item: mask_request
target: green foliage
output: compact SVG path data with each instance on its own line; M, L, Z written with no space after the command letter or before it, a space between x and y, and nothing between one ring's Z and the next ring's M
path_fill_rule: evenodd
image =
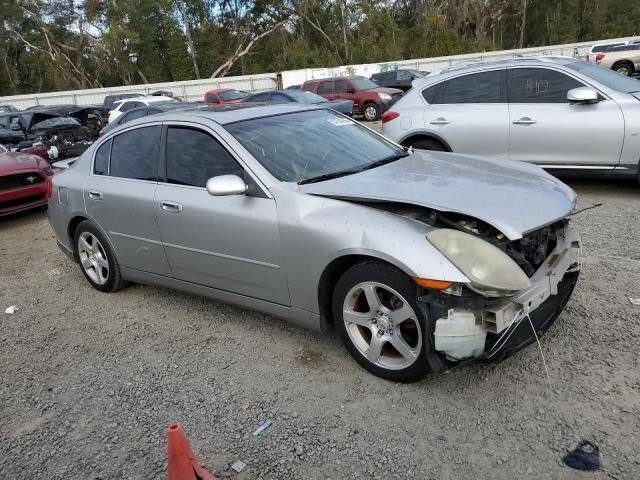
M640 2L623 0L256 0L50 0L0 0L3 27L0 32L0 95L193 79L195 61L202 76L210 76L222 65L221 76L365 63L379 63L383 72L389 68L387 62L500 49L535 46L635 35L640 31ZM522 32L522 16L526 5L526 21Z

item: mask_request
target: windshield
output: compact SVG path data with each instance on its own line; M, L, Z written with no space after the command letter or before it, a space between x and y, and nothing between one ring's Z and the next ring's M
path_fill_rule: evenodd
M327 101L325 98L311 92L305 91L288 91L287 94L288 95L298 102L309 104L313 104L322 103Z
M248 94L247 92L232 90L228 91L226 91L219 93L219 97L220 97L222 101L228 101L241 99L249 95Z
M81 124L73 118L67 117L53 117L37 123L32 126L32 130L37 129L42 129L63 126L78 126Z
M248 120L226 125L225 128L278 180L289 182L307 182L322 176L331 175L337 176L362 170L386 159L407 155L404 150L372 132L355 121L328 110L314 110Z
M630 93L640 91L640 82L637 80L617 73L612 70L601 67L597 65L583 62L574 62L567 64L567 67L579 72L606 86L607 87L622 93Z
M368 79L363 77L358 77L350 79L350 80L357 90L366 90L370 89L379 88L379 85Z

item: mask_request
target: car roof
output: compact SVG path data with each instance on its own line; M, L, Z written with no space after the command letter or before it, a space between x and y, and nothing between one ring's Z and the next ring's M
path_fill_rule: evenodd
M187 120L191 117L197 117L212 120L221 125L229 124L241 121L299 112L317 110L326 110L325 108L294 102L289 103L239 103L235 104L195 108L195 109L172 111L161 114L156 114L155 118L159 120Z
M173 99L172 97L162 96L153 96L143 96L128 98L120 100L114 102L114 105L119 104L138 101L145 101L150 103L164 101L172 101Z
M426 77L414 80L414 86L431 83L435 77L442 78L446 76L452 76L461 73L469 73L477 71L483 71L491 68L500 67L526 66L563 65L582 61L573 57L559 56L521 56L519 57L499 58L499 59L484 61L477 61L455 64L448 67L430 72Z

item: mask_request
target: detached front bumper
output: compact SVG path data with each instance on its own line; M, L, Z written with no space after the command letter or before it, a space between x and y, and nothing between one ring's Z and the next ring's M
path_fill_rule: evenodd
M532 325L539 337L548 329L564 308L577 282L581 268L581 244L579 234L568 225L558 236L556 247L531 278L531 287L516 294L495 305L487 307L483 313L483 322L489 331L483 359L490 361L502 360L518 350L535 341Z
M566 305L576 284L581 267L581 244L579 234L567 225L557 236L557 245L531 278L531 286L508 297L500 298L486 298L476 293L467 292L460 296L435 292L419 297L420 302L426 310L435 333L436 323L441 319L446 318L449 309L473 313L476 319L476 324L486 331L483 353L454 358L460 363L470 360L479 360L485 362L494 362L502 360L535 341L532 324L538 338L552 325ZM452 365L452 356L445 350L436 351L430 361L432 369L441 369ZM458 341L464 342L462 334Z

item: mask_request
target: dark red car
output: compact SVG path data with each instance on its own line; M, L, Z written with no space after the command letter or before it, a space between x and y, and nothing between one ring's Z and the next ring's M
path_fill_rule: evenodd
M216 89L207 91L204 95L204 103L211 106L218 105L234 104L242 101L242 99L249 95L249 92L241 91L234 89Z
M396 101L403 95L402 90L391 88L380 87L372 81L364 77L357 76L351 77L339 77L328 79L313 80L307 81L302 85L301 90L310 91L330 100L345 99L353 101L353 114L362 115L365 120L370 121L376 120Z
M39 156L20 152L10 152L0 145L0 217L34 208L45 206L51 194L53 171L48 162Z

